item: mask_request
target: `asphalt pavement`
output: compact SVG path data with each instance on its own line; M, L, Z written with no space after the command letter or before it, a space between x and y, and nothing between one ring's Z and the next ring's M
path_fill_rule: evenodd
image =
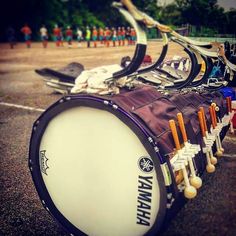
M66 234L63 230L42 206L34 186L28 167L28 157L29 141L31 133L32 125L41 112L31 111L18 108L4 106L0 105L0 198L1 205L0 210L0 235L12 235L16 236L21 235L46 235L51 236L56 235L61 236ZM194 200L189 201L170 224L168 229L162 236L206 236L231 236L236 235L236 140L236 136L228 134L223 143L225 149L225 153L223 157L219 159L215 173L203 175L203 186Z

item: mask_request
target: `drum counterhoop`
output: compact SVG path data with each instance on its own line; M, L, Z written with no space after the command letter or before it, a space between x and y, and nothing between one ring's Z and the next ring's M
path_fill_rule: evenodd
M97 235L101 236L110 235L134 236L139 235L155 235L159 230L164 220L167 201L167 194L161 166L162 159L148 130L131 115L111 102L97 97L77 95L63 98L53 105L45 112L39 118L34 124L31 139L29 165L37 191L44 206L68 232L74 235Z

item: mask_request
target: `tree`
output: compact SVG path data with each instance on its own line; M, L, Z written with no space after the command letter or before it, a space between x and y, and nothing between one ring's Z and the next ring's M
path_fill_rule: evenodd
M181 16L181 12L177 5L174 3L172 3L163 8L161 12L161 21L166 24L169 25L182 25L180 24L184 23Z
M236 38L236 26L235 28L236 24L236 9L230 9L230 11L226 13L226 20L227 18L226 27L226 32L230 33L235 35Z
M124 18L120 14L117 10L111 7L113 0L35 0L6 0L0 10L0 39L3 40L3 36L6 29L9 25L13 26L18 32L18 39L23 39L23 37L19 30L23 25L24 23L28 23L32 29L34 40L38 37L38 31L42 24L45 24L51 32L53 26L58 23L60 27L65 27L69 24L72 28L79 27L83 29L87 26L127 26L128 24ZM232 10L226 13L217 4L217 0L176 0L175 3L163 7L157 6L157 0L151 0L147 1L141 0L133 0L134 4L141 10L145 12L162 23L177 26L188 23L194 25L199 29L202 27L210 28L221 33L235 33L235 26L236 10Z
M217 0L176 0L177 5L179 9L180 12L181 10L182 19L185 23L189 23L196 26L198 30L202 27L206 27L210 28L219 32L224 32L224 22L226 21L226 17L224 13L224 9L220 7L217 3Z

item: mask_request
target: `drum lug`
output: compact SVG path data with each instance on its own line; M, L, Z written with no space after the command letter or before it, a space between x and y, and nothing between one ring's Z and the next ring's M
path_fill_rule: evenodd
M170 203L167 203L166 208L169 209L171 208L175 200L176 199L172 198L171 199Z
M148 137L148 141L151 143L153 143L153 139L150 137Z
M109 105L109 101L105 100L102 102L106 105Z
M172 199L172 193L168 193L167 195L167 199Z
M112 105L113 109L117 110L118 108L118 106L114 104Z
M65 98L67 101L71 100L71 97L69 96Z
M36 132L37 126L40 122L40 120L37 120L34 125L33 128L34 132L35 130Z
M59 103L63 103L64 101L64 99L60 99L59 102Z
M159 149L156 145L154 148L155 152L159 152Z
M49 208L47 207L44 208L49 212L50 212Z

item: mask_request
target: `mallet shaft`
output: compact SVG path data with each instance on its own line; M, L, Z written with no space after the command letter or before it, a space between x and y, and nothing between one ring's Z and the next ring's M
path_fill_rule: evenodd
M181 133L182 134L184 143L186 143L188 140L186 131L184 121L182 114L183 113L178 113L177 116L178 122L180 127Z
M169 124L172 134L175 144L176 149L179 151L181 148L178 135L175 122L172 118L172 120L169 120Z

